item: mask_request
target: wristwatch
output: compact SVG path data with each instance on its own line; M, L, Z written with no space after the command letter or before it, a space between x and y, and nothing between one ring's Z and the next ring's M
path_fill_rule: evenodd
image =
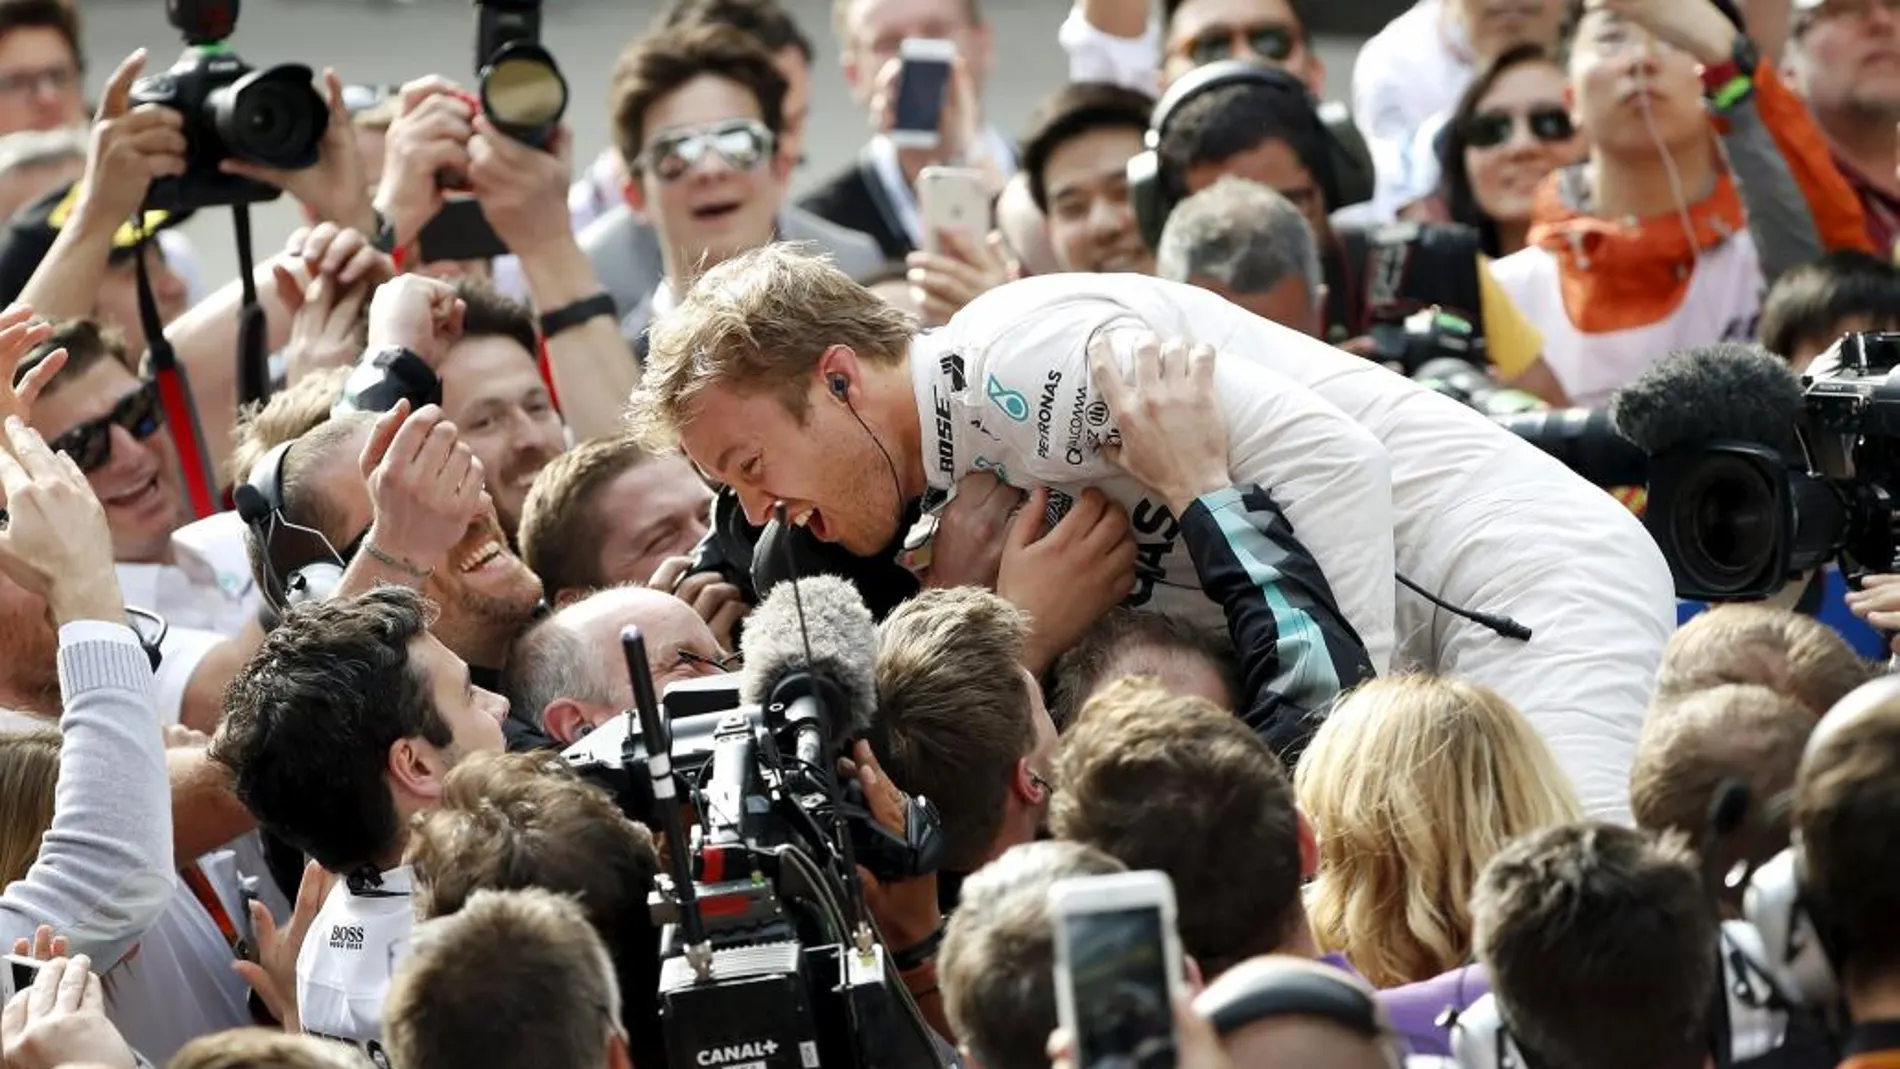
M1754 74L1761 64L1759 49L1746 34L1738 33L1735 38L1729 58L1719 63L1703 66L1700 72L1705 98L1713 110L1719 113L1727 111L1752 96L1755 88Z

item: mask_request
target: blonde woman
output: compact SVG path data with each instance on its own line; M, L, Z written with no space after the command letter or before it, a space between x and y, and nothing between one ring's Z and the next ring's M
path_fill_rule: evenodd
M1305 899L1315 936L1324 951L1343 953L1369 981L1382 988L1424 980L1465 964L1471 952L1470 892L1482 867L1505 843L1538 829L1582 819L1579 802L1546 743L1519 711L1487 687L1424 674L1373 680L1343 699L1314 737L1295 774L1298 800L1318 839L1321 860Z
M38 855L44 833L52 823L60 757L60 736L56 730L0 732L0 799L5 799L5 818L0 821L0 888L25 878Z

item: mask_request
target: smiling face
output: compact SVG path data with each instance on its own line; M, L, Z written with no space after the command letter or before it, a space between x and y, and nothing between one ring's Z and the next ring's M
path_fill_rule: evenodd
M1563 108L1563 73L1553 64L1532 62L1518 65L1500 75L1476 105L1466 126L1464 162L1478 206L1494 221L1516 223L1529 220L1536 189L1549 172L1576 161L1582 153L1582 141Z
M1048 207L1046 218L1049 240L1062 270L1081 272L1129 272L1153 274L1155 258L1141 236L1128 193L1127 162L1143 149L1143 131L1125 127L1102 127L1079 133L1051 149L1043 169Z
M762 525L773 516L773 503L783 501L790 521L803 524L820 540L839 544L856 555L869 556L887 547L896 535L902 509L898 488L878 445L837 397L819 387L820 376L814 375L806 418L801 422L774 393L742 393L725 384L704 389L687 408L679 437L684 452L710 477L733 487L751 524Z
M488 490L492 494L504 530L514 532L533 477L566 447L564 427L532 357L515 339L500 335L466 337L451 347L437 371L442 381L443 409L483 465Z
M171 534L188 519L175 448L162 419L142 425L151 432L142 438L121 424L108 421L109 459L86 475L89 483L101 501L113 538L116 559L123 562L155 562L168 559ZM71 430L107 417L119 404L139 391L142 383L109 353L78 373L62 372L53 389L38 400L33 411L33 426L50 444Z
M1594 149L1611 154L1654 156L1664 146L1677 147L1709 134L1696 63L1686 54L1666 44L1628 20L1596 7L1587 10L1578 28L1569 68L1573 114Z
M785 194L786 161L777 154L756 96L744 84L718 75L703 73L647 108L642 128L647 132L635 181L629 187L630 204L653 223L661 239L669 277L677 287L701 271L741 252L771 242Z
M648 582L665 560L689 554L706 533L712 493L689 465L676 456L657 456L624 470L601 489L591 507L595 523L603 530L598 573L609 584Z
M431 631L462 653L499 635L510 637L531 618L543 594L540 581L509 548L491 499L485 492L482 506L459 539L420 590L441 609ZM356 461L368 434L368 428L338 444L324 459L313 462L323 466L316 477L331 525L322 532L334 547L348 546L372 525L373 513L368 488Z

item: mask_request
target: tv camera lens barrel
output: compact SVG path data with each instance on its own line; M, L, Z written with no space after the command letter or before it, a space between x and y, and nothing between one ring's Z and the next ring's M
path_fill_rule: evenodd
M1783 526L1777 513L1780 498L1759 467L1738 456L1713 455L1686 473L1675 494L1670 495L1665 515L1649 517L1652 525L1660 525L1665 545L1671 548L1680 571L1704 591L1724 592L1744 590L1774 564ZM1652 498L1651 509L1661 504Z
M551 54L539 45L525 41L515 41L504 46L482 69L479 87L479 95L484 114L500 130L519 141L544 149L548 146L568 104L568 85Z

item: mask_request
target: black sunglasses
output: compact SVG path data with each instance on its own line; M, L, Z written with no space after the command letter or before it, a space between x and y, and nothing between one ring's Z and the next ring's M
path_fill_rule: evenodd
M1291 26L1279 23L1263 23L1254 26L1230 28L1226 27L1213 28L1188 41L1181 50L1197 67L1232 58L1246 58L1237 56L1241 43L1256 57L1274 63L1284 62L1290 58L1300 40L1298 32Z
M772 153L774 142L773 134L765 125L755 120L741 119L719 123L700 129L663 135L655 139L640 155L637 164L641 169L650 169L661 181L671 183L683 178L706 159L709 153L715 153L736 171L751 171Z
M1466 121L1464 128L1466 141L1473 148L1486 149L1493 148L1508 142L1521 117L1509 111L1487 111L1475 114ZM1567 112L1559 106L1545 105L1533 108L1522 116L1532 137L1538 141L1546 144L1570 139L1575 134L1575 128Z
M82 472L91 473L105 466L112 458L111 425L116 424L141 441L150 437L164 425L165 420L157 381L151 379L121 398L107 414L81 424L56 437L48 446L54 451L67 453Z

